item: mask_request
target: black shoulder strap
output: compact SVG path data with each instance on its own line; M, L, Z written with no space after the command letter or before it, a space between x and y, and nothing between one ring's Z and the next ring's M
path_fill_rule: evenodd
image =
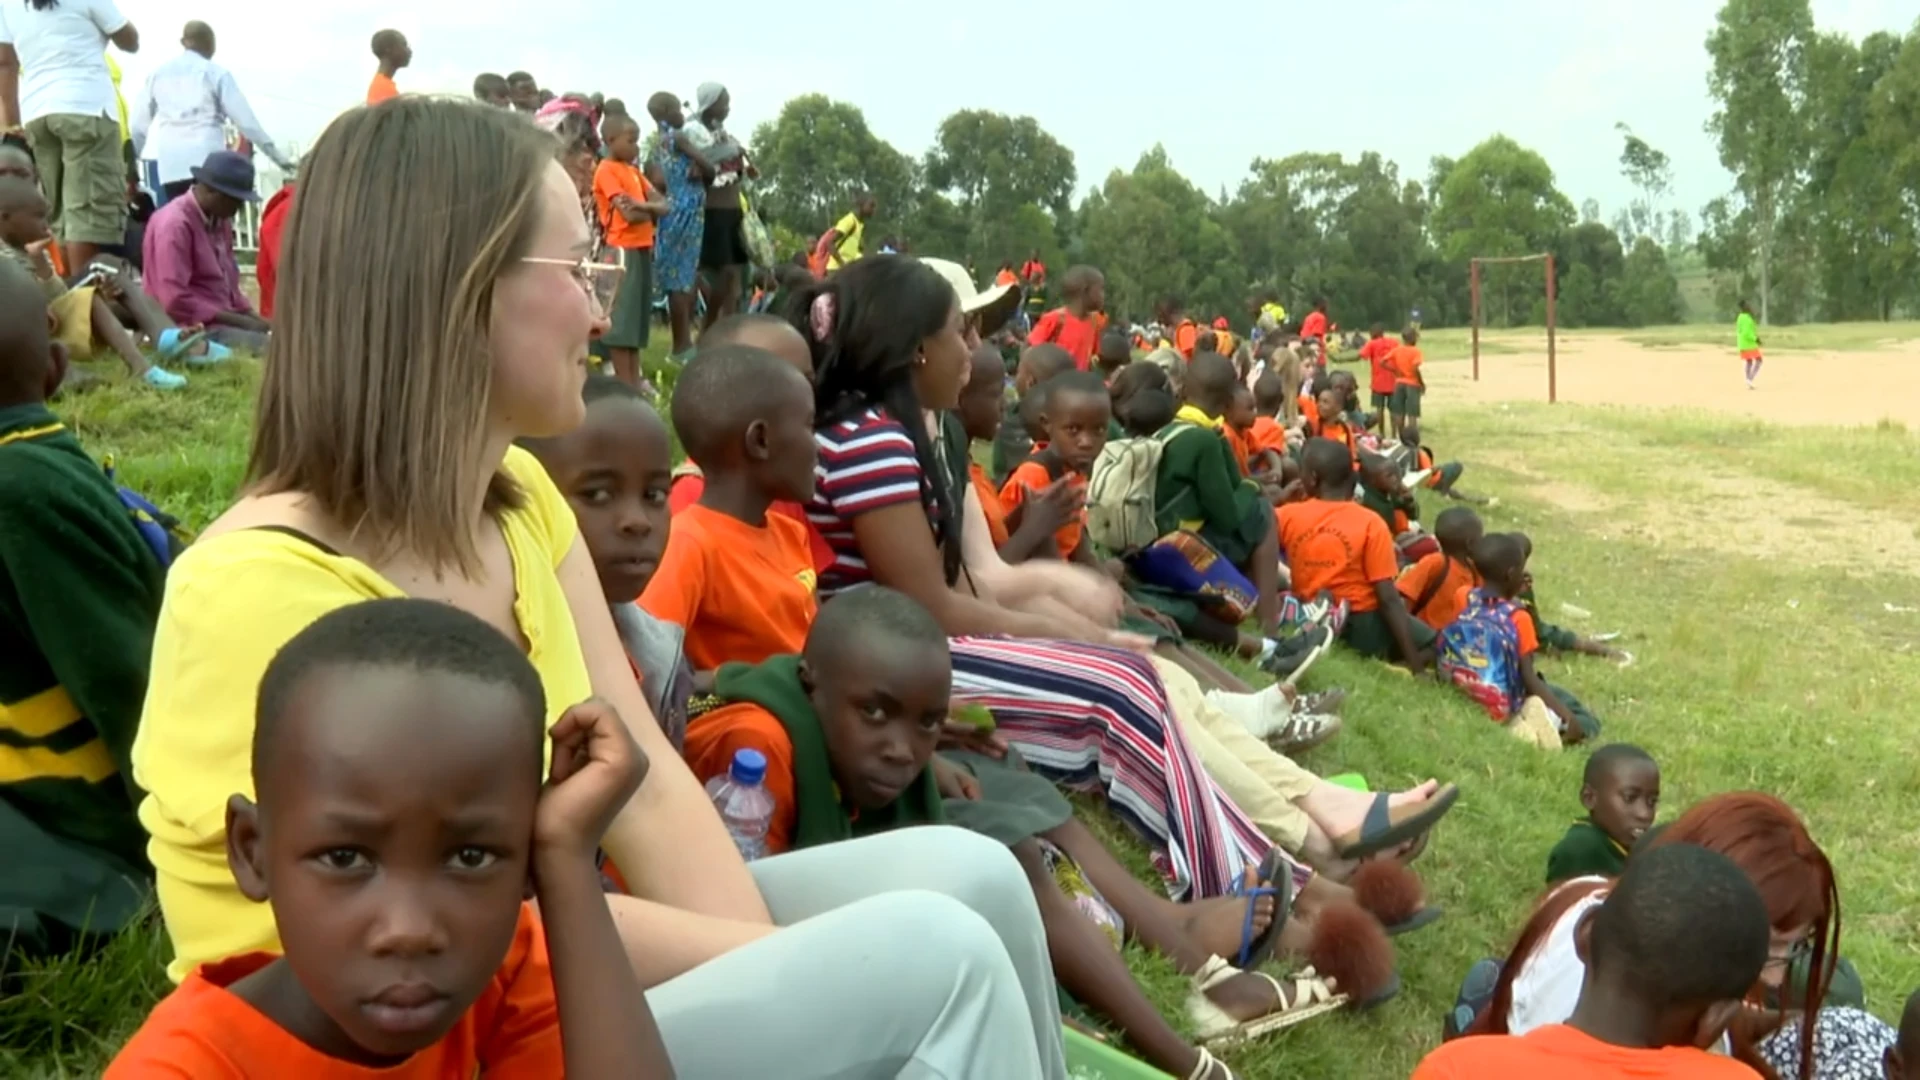
M1411 607L1409 613L1417 617L1436 597L1439 590L1450 576L1453 563L1451 556L1444 553L1442 570L1431 579Z
M253 527L253 531L266 531L288 536L300 541L331 557L342 557L341 553L318 539L303 531L289 526L279 525L264 525Z

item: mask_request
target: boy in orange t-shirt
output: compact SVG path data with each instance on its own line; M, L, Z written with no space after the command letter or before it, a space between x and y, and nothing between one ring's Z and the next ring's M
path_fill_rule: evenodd
M1036 410L1047 437L1044 442L1036 442L1034 452L1014 470L997 496L1000 508L1010 527L1017 530L1030 500L1063 481L1074 493L1075 510L1054 534L1053 553L1062 559L1093 565L1098 561L1085 540L1084 480L1105 444L1112 417L1111 398L1104 382L1092 372L1076 371L1058 376L1030 391L1021 408Z
M399 92L394 77L398 71L408 66L412 58L410 46L404 34L396 30L384 29L373 35L371 49L378 62L378 67L369 87L365 104L376 105L398 96Z
M1389 403L1393 435L1401 439L1407 420L1417 421L1421 415L1421 402L1425 386L1420 370L1424 355L1418 347L1419 335L1418 330L1408 329L1403 333L1403 343L1392 350L1385 363L1394 376L1395 383Z
M619 251L624 271L609 320L610 326L600 339L617 376L630 385L639 386L638 353L649 344L652 315L652 257L656 231L655 220L667 213L669 201L650 187L637 163L639 152L639 128L637 122L625 115L609 115L602 125L608 156L598 163L593 180L595 210L609 247Z
M322 615L281 648L261 678L252 752L253 799L235 793L227 808L227 852L238 886L252 901L271 903L284 956L258 951L199 966L158 1006L105 1072L108 1080L391 1077L406 1080L485 1075L502 1078L671 1076L665 1046L607 906L594 856L600 838L640 785L645 762L621 718L602 702L577 703L547 732L543 683L521 649L477 617L437 601L403 598L363 602ZM551 734L553 763L543 786L543 748ZM538 911L522 900L530 880L537 894Z
M1554 718L1554 724L1565 744L1576 744L1600 734L1600 720L1571 692L1546 681L1537 671L1535 659L1540 647L1538 623L1522 597L1530 591L1531 580L1527 567L1531 547L1520 533L1484 535L1473 549L1473 562L1484 583L1477 598L1470 587L1459 591L1457 603L1467 619L1476 618L1486 598L1512 602L1511 618L1516 644L1519 687L1511 696L1515 702L1523 697L1538 697Z
M1268 371L1261 374L1255 382L1252 390L1256 414L1247 434L1249 446L1254 454L1269 452L1285 455L1288 448L1286 427L1282 421L1285 399L1285 383L1276 372Z
M1064 306L1047 312L1034 325L1027 338L1029 345L1056 344L1071 355L1078 370L1090 370L1104 324L1105 279L1099 271L1089 266L1077 265L1066 271L1062 286Z
M1393 371L1385 362L1399 343L1387 336L1383 323L1374 323L1370 330L1370 337L1359 353L1360 359L1368 363L1370 368L1371 407L1376 412L1384 412L1388 410L1396 381Z
M1254 451L1252 437L1257 418L1254 392L1243 383L1236 383L1227 409L1223 416L1224 423L1222 431L1243 477L1251 477Z
M680 376L672 402L672 421L683 447L704 472L700 501L676 515L662 561L641 595L640 604L650 615L686 628L688 662L697 670L712 670L729 661L756 663L768 657L800 651L816 610L814 565L804 526L768 510L777 501L805 502L812 497L817 457L813 434L813 388L791 365L766 350L735 344L700 351Z
M1484 534L1484 524L1475 512L1465 507L1448 507L1435 518L1434 536L1440 547L1439 552L1426 555L1402 573L1396 585L1406 602L1409 614L1436 630L1442 630L1458 616L1471 589L1481 586L1482 581L1473 561L1473 550Z
M1309 499L1283 505L1275 512L1281 548L1292 574L1291 592L1304 601L1314 601L1325 591L1349 609L1340 634L1347 644L1366 655L1398 662L1417 672L1432 662L1433 628L1410 618L1395 584L1398 562L1392 536L1378 515L1354 501L1356 476L1350 450L1339 442L1312 437L1302 450L1303 483Z
M1744 1063L1700 1048L1718 1044L1729 1025L1743 1013L1745 996L1757 984L1768 961L1769 925L1766 905L1750 878L1727 856L1690 843L1655 844L1634 854L1602 903L1581 918L1573 937L1586 966L1577 1004L1565 1023L1537 1028L1522 1036L1486 1035L1455 1039L1429 1054L1412 1073L1412 1080L1615 1080L1752 1080L1756 1073Z

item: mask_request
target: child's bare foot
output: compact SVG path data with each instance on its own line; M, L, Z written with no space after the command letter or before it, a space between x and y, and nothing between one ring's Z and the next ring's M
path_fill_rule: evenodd
M1232 959L1241 951L1244 932L1247 940L1259 937L1273 924L1275 909L1274 896L1263 895L1252 899L1254 917L1251 932L1246 932L1247 897L1227 896L1182 905L1186 915L1185 930L1199 948L1208 953ZM1249 867L1243 880L1248 889L1260 886L1257 868Z

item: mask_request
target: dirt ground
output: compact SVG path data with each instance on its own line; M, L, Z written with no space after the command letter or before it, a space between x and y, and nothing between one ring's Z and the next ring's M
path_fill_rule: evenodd
M1733 350L1701 347L1647 348L1616 335L1581 333L1560 336L1557 351L1558 401L1570 403L1690 407L1784 423L1854 425L1889 419L1920 428L1920 341L1888 343L1875 349L1841 351L1793 350L1767 356L1756 390L1746 390L1741 362ZM1472 380L1469 360L1439 362L1428 365L1429 399L1488 402L1547 399L1546 339L1543 330L1535 335L1501 334L1499 345L1514 352L1482 352L1480 381Z

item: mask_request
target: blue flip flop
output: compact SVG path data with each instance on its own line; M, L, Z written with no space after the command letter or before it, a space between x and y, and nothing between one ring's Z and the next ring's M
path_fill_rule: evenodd
M1244 897L1246 901L1240 947L1234 959L1234 966L1242 970L1250 970L1269 959L1277 942L1279 931L1289 915L1292 901L1292 873L1278 847L1269 850L1256 871L1257 880L1270 884L1257 886L1247 886L1244 881L1238 882L1231 895ZM1255 903L1261 896L1272 896L1275 900L1273 918L1266 930L1258 934L1254 932Z

